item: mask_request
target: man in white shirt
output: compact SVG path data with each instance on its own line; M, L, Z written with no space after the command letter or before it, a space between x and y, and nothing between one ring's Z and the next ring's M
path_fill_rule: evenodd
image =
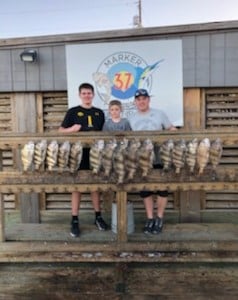
M150 108L150 96L147 90L143 89L138 89L135 94L135 105L137 110L129 119L130 124L133 130L141 131L148 130L178 130L172 124L169 120L166 114L161 110ZM147 219L144 228L144 233L148 234L152 233L154 234L158 234L162 231L163 225L163 219L165 210L167 203L168 191L159 191L155 192L147 191L141 191L140 194L144 201L146 212ZM154 208L153 194L157 194L157 213L155 219L153 215ZM161 168L162 166L157 163L154 166L154 168Z

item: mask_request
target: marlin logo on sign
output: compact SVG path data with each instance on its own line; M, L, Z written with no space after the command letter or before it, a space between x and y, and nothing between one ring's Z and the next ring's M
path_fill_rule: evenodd
M156 62L150 65L141 57L134 53L128 52L117 52L105 58L101 63L98 68L96 72L92 74L98 94L104 103L107 104L109 103L111 99L115 98L121 101L124 107L133 105L134 95L136 90L140 88L147 89L150 93L152 86L152 75L154 71L158 68L163 59Z

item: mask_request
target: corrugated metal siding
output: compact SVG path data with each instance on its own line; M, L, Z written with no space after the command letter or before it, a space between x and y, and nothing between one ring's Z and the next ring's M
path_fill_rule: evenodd
M183 47L183 87L219 87L238 86L238 32L228 32L226 33L218 33L182 35L176 36L176 38L181 38ZM39 59L37 63L25 63L20 60L20 54L25 48L21 48L6 50L0 50L0 91L4 92L17 91L58 91L67 89L66 61L65 54L65 45L56 45L52 46L44 46L32 47L38 51Z
M38 60L34 63L25 63L20 60L20 55L24 48L20 48L7 50L0 50L0 91L4 92L47 91L67 90L66 68L65 55L65 45L61 46L57 46L35 47L34 48L38 53Z
M223 33L182 37L183 45L183 83L184 87L229 87L238 85L238 33L234 32L235 33Z

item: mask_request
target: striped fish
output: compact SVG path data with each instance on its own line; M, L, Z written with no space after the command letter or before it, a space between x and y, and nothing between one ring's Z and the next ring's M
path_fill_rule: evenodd
M199 174L200 176L203 172L209 161L210 142L211 141L207 138L203 138L205 139L201 140L198 146L197 153L197 162L199 170Z
M195 138L193 140L188 142L187 145L187 149L185 159L186 163L189 168L190 173L194 173L194 169L196 164L197 153L198 145L198 140L199 139Z
M104 148L104 140L99 139L101 140L96 140L92 145L90 149L90 157L89 155L90 163L90 168L92 169L92 173L95 175L99 174L100 169L101 171L102 163L102 152Z
M139 140L137 139L132 139L129 143L127 148L125 152L125 165L126 169L127 177L128 180L132 180L134 177L138 167L138 150L141 144Z
M69 168L71 173L73 173L77 171L79 169L82 158L83 148L82 144L79 140L71 145L70 153L69 154Z
M50 142L47 148L46 158L46 162L47 164L48 170L52 171L55 166L57 165L57 161L58 153L59 146L56 140L54 140Z
M21 151L21 158L23 166L23 170L25 171L29 170L32 165L33 162L34 152L35 145L33 141L29 141L28 143L24 145Z
M58 155L58 166L61 171L63 171L68 165L70 150L70 145L69 141L65 141L59 146Z
M118 184L122 184L124 181L126 172L125 163L125 152L128 145L128 141L129 140L125 139L122 141L117 143L117 146L114 153L113 160L113 169L115 174L117 178L117 182Z
M169 139L162 144L159 149L159 156L163 165L163 169L164 171L168 171L171 167L172 163L172 156L174 145L174 143L172 139Z
M175 173L178 174L180 173L181 168L183 168L185 164L186 147L186 143L184 139L180 139L182 140L177 141L174 145L172 156L173 164L175 167Z
M112 170L113 162L113 157L114 151L117 145L117 143L115 139L111 140L108 140L110 141L106 142L105 146L102 151L102 166L104 175L107 179L109 177Z
M43 164L45 162L47 147L47 141L45 140L41 140L35 144L34 155L34 162L35 170L39 170L39 169Z
M143 141L141 146L138 151L138 158L139 168L142 172L142 178L146 178L148 176L149 170L151 170L153 167L154 155L154 146L151 140L149 139L147 139Z

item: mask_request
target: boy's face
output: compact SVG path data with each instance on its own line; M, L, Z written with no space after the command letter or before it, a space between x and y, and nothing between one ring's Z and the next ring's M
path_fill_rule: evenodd
M79 95L81 99L82 103L83 106L87 107L91 107L92 105L92 103L94 95L93 91L90 89L82 88L80 91Z
M114 105L110 106L109 110L110 116L113 120L114 119L120 118L121 110L121 108L117 105Z

